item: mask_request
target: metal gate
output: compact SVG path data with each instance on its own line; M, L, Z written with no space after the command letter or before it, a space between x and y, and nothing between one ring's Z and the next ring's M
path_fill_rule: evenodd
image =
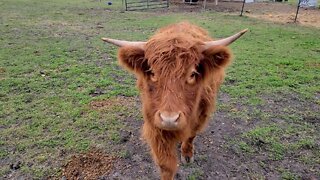
M124 0L125 2L125 10L127 11L144 10L149 9L164 8L168 8L169 6L169 0Z

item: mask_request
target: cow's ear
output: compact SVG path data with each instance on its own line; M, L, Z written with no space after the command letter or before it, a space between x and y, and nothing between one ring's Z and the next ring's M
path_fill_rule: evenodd
M137 73L142 73L148 70L149 68L147 61L145 57L145 53L143 49L131 46L127 46L119 49L118 55L119 63L127 69L132 72Z
M211 70L213 70L217 68L224 68L228 65L230 64L232 58L232 54L230 50L227 47L223 46L216 46L209 48L203 52L204 59L203 60L204 67L210 71Z

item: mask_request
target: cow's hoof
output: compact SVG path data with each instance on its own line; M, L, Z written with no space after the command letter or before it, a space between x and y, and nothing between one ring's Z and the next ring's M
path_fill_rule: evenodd
M187 164L195 162L194 161L194 157L192 156L193 157L183 156L181 154L181 160L182 164Z

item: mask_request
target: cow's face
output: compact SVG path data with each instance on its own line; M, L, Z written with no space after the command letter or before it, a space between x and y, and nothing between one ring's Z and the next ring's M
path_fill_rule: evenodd
M212 80L214 73L224 68L230 61L231 54L227 48L222 46L218 46L202 51L200 47L195 46L186 48L178 47L171 47L171 49L165 48L169 46L160 47L154 44L150 44L144 49L133 47L122 47L119 52L119 60L121 64L131 71L135 73L138 79L140 91L141 91L145 114L148 121L161 129L168 130L179 130L183 129L196 118L200 101L200 96L206 84L208 80Z
M150 66L150 67L143 79L143 92L145 95L143 100L147 102L144 103L146 112L149 119L159 128L167 130L177 130L185 128L188 122L195 117L194 113L199 102L199 96L201 89L202 82L200 73L201 69L196 64L180 68L182 69L178 73L174 67L166 69L165 71L161 68Z

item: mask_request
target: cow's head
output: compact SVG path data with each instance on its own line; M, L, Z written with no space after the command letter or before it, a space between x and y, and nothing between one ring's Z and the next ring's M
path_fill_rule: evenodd
M121 47L119 51L118 57L120 64L137 76L139 88L142 96L144 112L147 120L158 128L166 130L180 130L186 128L187 124L192 123L194 118L200 115L196 112L200 103L200 95L206 93L204 87L208 80L212 81L211 77L225 68L229 63L231 58L231 54L229 50L226 46L230 44L246 32L246 29L236 34L227 38L219 40L206 42L200 42L193 39L187 39L183 37L165 38L152 38L147 42L133 42L104 38L103 40ZM212 79L215 81L220 82L221 79Z

